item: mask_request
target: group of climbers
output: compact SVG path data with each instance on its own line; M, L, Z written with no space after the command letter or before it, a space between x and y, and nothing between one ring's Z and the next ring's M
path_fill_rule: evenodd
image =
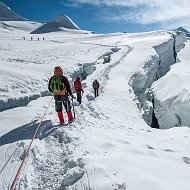
M63 110L62 105L63 105L67 113L68 119L68 123L70 123L74 120L73 115L71 109L71 104L69 99L69 95L70 96L75 99L76 99L74 95L73 94L71 86L69 81L67 77L63 75L63 71L61 67L60 66L56 66L54 70L54 75L50 78L48 88L51 93L53 93L55 102L55 109L58 115L58 116L60 123L60 124L64 124L64 118L62 110ZM82 93L84 93L84 92L80 79L79 75L74 82L74 88L76 92L77 97L77 101L80 105L82 101ZM93 87L95 95L96 98L98 95L99 83L96 79L93 83Z
M40 41L40 38L38 36L37 41ZM23 40L26 40L26 37L23 37ZM45 39L43 36L42 40L44 41ZM33 37L30 38L32 42L33 38Z

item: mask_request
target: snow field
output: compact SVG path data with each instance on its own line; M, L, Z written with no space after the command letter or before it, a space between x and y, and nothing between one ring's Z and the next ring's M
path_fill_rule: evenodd
M185 190L189 189L189 166L190 162L189 149L190 129L186 127L158 130L150 128L144 120L138 106L141 102L137 98L137 92L141 92L143 87L149 87L156 77L157 65L159 61L159 56L154 48L167 43L169 48L173 48L171 35L166 32L160 31L143 34L136 34L82 35L73 35L47 34L45 42L40 42L38 48L29 41L15 41L15 47L20 47L20 43L26 43L24 50L14 50L11 58L22 58L25 62L19 63L13 61L9 71L0 60L3 67L3 73L12 74L11 67L15 71L15 75L8 78L3 74L4 78L10 86L12 81L17 87L17 79L20 74L30 83L36 78L39 83L31 86L35 93L41 90L47 88L47 80L40 84L42 80L51 76L54 66L59 64L64 67L64 71L71 81L78 74L88 76L83 82L85 88L82 105L75 107L76 113L76 121L68 126L57 127L58 120L52 103L42 125L47 131L41 140L36 139L23 172L17 185L21 190L38 189L75 189L79 190L86 189L122 190L126 189L135 190L139 189L154 190ZM1 122L0 153L0 168L1 188L5 189L9 186L20 163L20 159L31 138L30 136L37 125L51 97L41 97L25 106L4 111L0 113ZM100 95L97 99L93 99L92 81L96 78L101 83ZM31 63L25 63L27 59L33 59L34 54L38 55L36 60L42 64ZM111 58L109 63L104 64L104 56L111 52ZM5 99L12 96L13 91L8 90L4 95ZM23 84L23 89L27 90L27 96L31 95L27 85ZM22 98L21 87L19 86L17 99ZM20 67L26 69L26 74L19 71ZM5 39L5 45L10 43L11 48L12 41ZM83 65L90 67L85 71ZM4 59L9 58L8 52ZM47 57L53 55L52 60ZM45 73L41 77L41 70ZM10 162L5 163L10 157ZM55 39L51 41L47 37ZM114 47L117 51L113 52Z

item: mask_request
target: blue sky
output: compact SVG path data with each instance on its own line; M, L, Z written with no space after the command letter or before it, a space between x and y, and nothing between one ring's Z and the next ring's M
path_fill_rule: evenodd
M14 11L20 15L24 17L29 19L42 21L43 20L48 20L58 16L62 14L66 14L68 16L82 29L91 30L99 33L122 32L139 32L155 30L162 29L171 29L176 28L180 26L187 28L189 31L190 27L189 21L190 19L190 1L188 0L120 0L1 0L5 3Z

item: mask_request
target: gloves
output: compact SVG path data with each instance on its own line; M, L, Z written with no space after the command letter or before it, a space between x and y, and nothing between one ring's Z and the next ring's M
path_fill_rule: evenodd
M83 88L81 91L84 93L84 92Z
M72 93L71 97L74 99L76 99L76 98Z

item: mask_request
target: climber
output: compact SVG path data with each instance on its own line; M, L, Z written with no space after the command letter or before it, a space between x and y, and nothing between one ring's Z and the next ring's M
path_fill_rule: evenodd
M80 82L80 77L78 76L74 82L74 86L77 96L77 101L80 105L81 104L82 98L82 91L84 94L84 91L82 87L81 80Z
M99 87L99 83L96 79L93 83L93 87L95 95L95 99L99 94L98 93Z
M58 119L59 117L60 124L64 124L64 117L62 111L62 104L63 104L66 110L68 118L68 122L71 123L73 120L73 115L71 111L71 107L69 99L69 94L72 98L76 99L75 98L73 95L71 87L67 77L63 75L63 71L61 67L60 66L56 66L54 70L54 75L50 78L48 88L50 92L54 94L55 104L55 109L58 114Z

